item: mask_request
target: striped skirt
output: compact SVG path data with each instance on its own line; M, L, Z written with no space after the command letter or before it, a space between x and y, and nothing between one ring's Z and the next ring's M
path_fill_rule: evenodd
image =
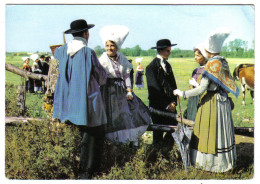
M217 112L216 139L216 154L204 153L201 152L196 149L191 149L191 164L196 166L196 168L208 171L215 172L225 172L235 167L236 161L237 155L236 157L236 152L234 128L230 103L227 97L226 93L217 93L216 95Z

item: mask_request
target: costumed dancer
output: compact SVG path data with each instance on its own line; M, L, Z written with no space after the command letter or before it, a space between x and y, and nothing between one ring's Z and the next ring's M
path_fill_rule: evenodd
M34 62L32 66L32 71L33 73L42 74L42 66L40 62L38 54L32 54L30 57ZM37 93L38 91L40 92L44 91L42 89L42 81L40 80L34 79L34 92Z
M106 26L101 29L100 34L103 43L105 47L106 52L103 53L99 59L101 64L108 74L108 79L106 85L101 86L101 90L105 104L107 116L108 120L106 137L112 141L124 143L130 141L132 144L137 145L137 140L146 130L151 121L149 113L149 110L141 100L132 92L131 87L130 73L132 66L127 59L123 54L119 52L120 49L130 30L125 26L117 25L113 25L111 26Z
M141 64L143 58L136 58L136 61L135 59L137 66L135 80L135 86L140 90L142 88L144 88L144 82L143 78L144 72L143 66Z
M201 80L201 75L203 71L208 59L207 60L206 52L202 46L203 45L199 45L194 48L194 56L195 60L200 66L193 70L192 74L192 78L189 80L190 88L191 89L195 88L200 85L199 84ZM197 106L201 95L197 95L199 96L193 96L188 99L187 108L184 112L184 118L194 121L196 116L197 110Z
M104 127L107 123L107 119L105 110L100 90L100 85L106 84L107 74L100 64L94 51L87 46L89 35L89 30L95 26L92 24L88 24L83 18L72 22L69 30L65 31L65 34L72 34L74 38L71 41L56 49L55 54L55 58L59 60L59 75L57 81L54 95L53 118L57 118L61 121L69 122L79 127L82 133L81 149L80 156L80 179L86 179L91 178L94 172L98 170L100 165L101 157L103 151L104 137L105 134Z
M236 85L230 73L228 63L225 58L219 55L224 41L229 36L230 30L223 28L219 28L211 33L208 38L203 44L202 50L204 48L209 59L202 74L200 85L193 89L186 91L182 91L178 89L174 90L174 94L182 97L185 99L193 96L202 95L199 102L197 114L195 120L194 132L190 142L191 152L191 163L197 168L208 171L215 172L225 172L235 167L236 161L236 150L234 128L232 117L232 99L228 95L229 92L237 97L239 94L239 89Z
M30 72L32 72L32 69L29 64L30 60L30 58L28 57L22 57L22 59L24 62L23 66L22 68L27 71ZM26 80L26 91L30 91L28 92L33 93L34 91L33 87L34 83L33 79L29 78Z
M177 97L173 95L172 91L177 88L175 78L173 73L172 68L168 61L167 61L171 53L171 47L178 44L171 44L171 41L167 39L164 39L157 41L156 46L150 49L157 49L157 56L153 60L146 68L146 73L148 92L149 106L155 109L172 113L176 113ZM169 143L173 145L174 141L170 133L168 133L163 137L163 132L159 131L153 131L153 144L156 144L160 146L164 143ZM172 118L164 117L154 114L151 115L153 124L176 125L177 121Z

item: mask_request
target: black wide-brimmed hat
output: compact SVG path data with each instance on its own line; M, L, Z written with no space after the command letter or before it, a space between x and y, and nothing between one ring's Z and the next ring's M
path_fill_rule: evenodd
M168 47L174 46L178 44L171 44L171 41L167 39L160 39L162 40L158 40L156 44L156 47L152 47L151 49L162 49Z
M66 34L70 34L83 31L89 29L90 29L96 25L92 24L87 24L86 20L82 19L77 19L79 20L76 20L72 22L71 21L70 28L70 29L65 31L64 33Z

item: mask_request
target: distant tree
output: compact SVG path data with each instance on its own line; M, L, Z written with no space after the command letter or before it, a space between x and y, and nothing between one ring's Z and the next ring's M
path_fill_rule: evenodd
M141 50L142 50L140 46L138 45L136 45L133 49L132 57L133 56L140 56Z
M148 51L147 49L148 56L152 56L155 57L157 53L158 52L154 49L149 49Z
M105 49L104 48L100 48L102 47L100 46L99 45L95 47L94 50L96 54L98 57L104 52L105 52Z
M240 39L236 39L234 40L229 42L223 45L221 53L222 56L230 58L235 57L247 58L247 57L251 58L254 57L254 40L253 43L253 49L248 49L248 42ZM126 48L120 49L120 52L126 56L136 57L141 56L150 56L155 57L157 53L157 49L152 49L144 50L138 45L134 46L136 47L130 48ZM183 50L179 48L173 48L170 57L177 58L187 58L194 57L194 53L193 50ZM99 56L106 50L100 47L102 46L96 46L94 49L97 55Z
M140 56L148 56L148 51L146 50L141 50Z
M132 49L130 48L123 48L125 49L120 49L120 51L123 55L128 56L133 56L132 53Z

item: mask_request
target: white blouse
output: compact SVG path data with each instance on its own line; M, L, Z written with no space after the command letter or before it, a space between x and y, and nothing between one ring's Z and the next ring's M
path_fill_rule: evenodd
M186 98L192 97L193 96L197 96L203 94L206 90L213 91L217 90L217 86L218 87L216 83L210 81L207 77L203 77L201 80L200 85L197 87L190 90L185 91L185 94Z

